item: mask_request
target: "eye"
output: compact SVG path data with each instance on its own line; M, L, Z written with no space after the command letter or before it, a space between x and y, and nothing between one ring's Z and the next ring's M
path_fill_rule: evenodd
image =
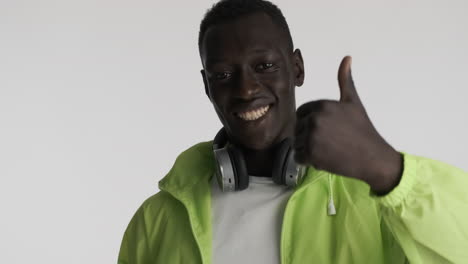
M271 71L273 68L274 64L272 63L261 63L256 66L256 70L259 71L266 71L270 69Z
M231 73L227 72L217 72L219 73L214 73L213 75L216 80L223 80L228 78L231 77Z

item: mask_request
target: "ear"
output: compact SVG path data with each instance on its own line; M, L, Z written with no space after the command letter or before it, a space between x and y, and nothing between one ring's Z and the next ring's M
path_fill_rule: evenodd
M304 62L301 53L302 52L298 49L296 49L293 54L294 73L295 83L296 86L302 86L302 85L304 81Z
M205 90L205 92L210 101L211 101L211 96L210 98L208 87L205 71L203 68L200 72L202 76L203 81Z

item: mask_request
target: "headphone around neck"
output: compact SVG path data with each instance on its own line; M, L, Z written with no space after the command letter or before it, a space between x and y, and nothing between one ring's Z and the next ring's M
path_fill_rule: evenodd
M249 185L249 177L242 151L233 144L229 144L227 135L223 127L215 137L213 143L213 148L216 164L216 176L219 187L223 192L230 191L238 191L246 189ZM276 184L294 187L301 181L305 172L305 168L294 161L294 151L292 148L292 139L286 138L280 143L276 149L273 163L272 178Z

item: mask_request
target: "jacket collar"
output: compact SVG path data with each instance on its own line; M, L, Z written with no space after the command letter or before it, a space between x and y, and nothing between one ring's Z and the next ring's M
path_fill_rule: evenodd
M159 188L163 191L168 192L183 204L187 211L191 227L201 255L202 263L211 264L212 246L212 232L211 209L211 190L209 181L214 172L214 158L212 150L212 141L209 142L203 142L196 145L181 153L177 158L173 166L169 172L159 183Z
M215 171L215 161L212 149L213 141L205 141L197 144L184 151L178 156L173 166L166 176L159 182L159 188L164 191L168 192L176 198L184 197L188 193L192 192L194 187L199 187L200 184L209 182ZM319 178L328 175L328 172L309 166L303 179L295 189L302 189Z
M197 144L183 152L178 156L173 166L166 176L158 183L160 189L169 193L183 204L186 208L195 239L199 248L203 264L211 264L212 246L212 230L211 207L211 186L210 181L215 171L215 160L212 149L213 141L208 141ZM295 194L320 178L326 175L326 171L319 171L312 167L308 167L305 175L301 183L295 187Z
M168 192L177 197L181 193L188 192L193 187L201 182L208 181L214 172L214 156L212 150L212 141L208 141L206 142L202 142L195 145L181 153L177 158L173 166L169 172L159 183L160 189Z

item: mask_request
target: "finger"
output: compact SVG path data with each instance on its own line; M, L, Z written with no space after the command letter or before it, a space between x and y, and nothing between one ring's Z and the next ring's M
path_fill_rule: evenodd
M304 118L306 119L300 119L297 121L294 136L294 140L293 144L294 148L299 149L301 149L305 147L307 140L306 135L309 130L307 126L308 126L308 119Z
M351 70L351 66L352 58L349 56L345 56L342 61L339 67L338 74L338 79L340 91L340 102L348 102L357 103L361 104L361 102L354 84L352 77Z
M326 107L331 105L333 104L337 104L337 101L322 99L323 100L318 100L312 101L305 103L298 108L296 112L296 115L298 119L302 118L308 115L313 112L320 112L324 111Z
M310 133L312 133L313 129L311 126L310 118L304 117L305 118L298 119L296 123L294 139L293 145L294 151L294 157L297 163L305 164L309 158L308 159L310 145L309 138Z
M306 148L294 148L294 160L299 164L307 164L308 157L307 150Z

